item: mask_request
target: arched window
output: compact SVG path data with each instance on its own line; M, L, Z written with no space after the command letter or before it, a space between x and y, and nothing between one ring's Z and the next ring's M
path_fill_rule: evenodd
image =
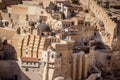
M55 55L51 54L51 58L54 58L54 56Z
M30 70L28 68L24 68L26 69L24 70L28 72Z
M51 58L55 58L55 51L53 51L55 50L51 51Z
M60 53L60 57L62 57L62 53Z
M15 76L15 80L18 80L18 76L16 74Z
M17 30L17 34L20 34L21 32L20 26Z

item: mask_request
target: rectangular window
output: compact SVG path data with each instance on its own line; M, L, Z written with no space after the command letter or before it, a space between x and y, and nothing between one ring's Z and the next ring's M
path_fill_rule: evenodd
M26 62L26 65L28 65L28 62Z
M74 25L74 22L72 22L72 25Z
M27 68L25 68L25 71L28 72L30 70Z
M43 11L41 11L41 14L43 14Z

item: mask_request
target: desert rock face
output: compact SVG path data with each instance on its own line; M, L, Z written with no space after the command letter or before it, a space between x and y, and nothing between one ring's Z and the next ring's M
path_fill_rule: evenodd
M104 25L104 29L102 30L99 29L99 33L101 36L101 38L104 44L108 46L113 50L118 50L120 45L119 44L120 39L118 38L117 31L117 23L116 23L109 18L109 17L103 8L102 8L93 0L79 0L79 2L91 10L91 11L97 19L101 21ZM99 27L101 27L100 25Z

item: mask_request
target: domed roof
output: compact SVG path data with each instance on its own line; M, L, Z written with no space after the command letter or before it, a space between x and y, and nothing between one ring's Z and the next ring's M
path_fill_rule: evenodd
M38 30L42 31L43 32L50 32L50 29L48 25L46 24L41 24L39 25L38 26Z
M33 21L29 21L29 26L34 26L35 24Z

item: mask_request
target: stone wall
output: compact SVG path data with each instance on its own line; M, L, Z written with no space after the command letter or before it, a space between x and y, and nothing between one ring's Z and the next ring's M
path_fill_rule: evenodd
M16 31L14 30L8 29L0 28L0 37L8 37L6 38L10 39L15 35Z
M42 50L46 50L50 43L50 39L48 38L46 38L39 36L32 35L18 36L17 35L13 37L15 38L12 39L12 44L15 48L17 52L17 58L24 57L39 58L39 60L42 56L41 57L41 52ZM28 52L27 56L26 53L26 52Z
M81 53L77 53L73 54L72 59L72 65L71 70L72 80L79 80L84 79L88 77L88 71L93 67L91 66L95 66L95 60L94 53L90 52L92 53L86 54L83 52L79 52ZM90 79L93 80L95 79Z
M11 11L12 9L11 13L16 14L20 14L18 15L23 14L36 15L42 15L46 16L47 13L46 13L45 9L42 8L38 6L36 6L32 5L34 6L30 5L21 4L17 5L12 5L11 7Z
M18 4L22 2L22 0L2 0L2 2L0 2L0 8L1 10L7 8L7 6Z
M28 74L27 76L23 71L22 69L21 71L21 69L16 61L12 60L6 60L8 61L2 60L0 60L0 70L1 68L0 73L0 80L31 80L29 76L28 78ZM36 79L35 78L35 80L36 80Z
M11 6L12 9L12 13L17 14L26 14L28 10L28 7L20 5L18 6L19 5L15 5Z
M111 20L107 14L104 9L103 9L98 5L97 4L94 0L80 0L80 1L83 5L87 7L92 11L95 16L96 17L104 23L106 32L108 32L112 35L110 36L114 35L114 30L116 26L116 23L115 23Z
M113 71L115 71L120 70L120 64L117 63L120 63L120 51L117 51L113 52L113 53L110 63L111 61L110 66Z
M79 0L79 2L83 4L85 6L90 9L96 18L103 22L105 30L103 30L100 32L101 38L102 36L102 41L111 48L112 48L112 42L114 39L114 37L116 33L116 27L117 27L116 23L111 20L103 8L102 8L93 0Z

